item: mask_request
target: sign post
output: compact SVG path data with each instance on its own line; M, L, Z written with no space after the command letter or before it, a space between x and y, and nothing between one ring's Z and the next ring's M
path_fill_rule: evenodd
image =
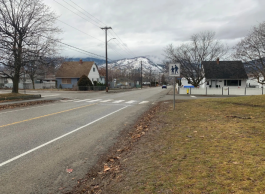
M175 111L175 95L176 83L175 79L176 77L180 77L180 70L181 72L180 65L181 67L180 63L177 63L173 64L169 64L169 76L175 77L174 78L174 87L173 85L174 89L174 92L173 105Z

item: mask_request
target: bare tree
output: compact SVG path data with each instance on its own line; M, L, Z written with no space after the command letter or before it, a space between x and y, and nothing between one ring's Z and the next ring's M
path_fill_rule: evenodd
M257 81L261 84L265 84L265 22L261 22L258 26L253 27L252 31L244 38L234 47L234 56L235 58L243 61L246 65L245 65L247 72L252 74Z
M54 36L61 30L53 26L56 19L56 16L54 12L50 11L50 8L43 3L42 0L0 0L0 55L2 56L0 59L0 64L6 67L3 73L13 80L13 86L12 93L18 93L18 87L21 71L24 70L26 65L38 61L43 52L44 55L54 54L56 50L57 40Z
M170 63L174 63L179 62L181 65L181 76L186 78L192 85L196 87L202 84L202 82L205 76L204 75L202 64L203 61L212 61L219 57L224 57L228 51L228 47L217 40L214 39L215 33L210 31L202 32L195 34L191 36L191 40L189 43L185 43L175 48L172 44L168 45L164 51L167 61L170 61Z
M61 57L42 57L39 59L37 59L30 62L25 66L25 71L29 76L31 80L33 85L33 89L35 89L35 79L39 76L44 76L44 77L48 74L55 74L55 72L59 65L63 63L65 60L65 58Z

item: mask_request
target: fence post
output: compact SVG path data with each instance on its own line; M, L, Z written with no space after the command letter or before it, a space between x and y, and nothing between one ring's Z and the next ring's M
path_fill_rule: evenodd
M207 94L207 85L206 87L206 96Z
M228 88L228 96L229 94L229 86Z
M262 96L263 94L263 85L262 87Z
M180 90L179 92L180 88L179 86L178 89L178 94L180 94Z
M190 96L191 94L191 86L190 88Z
M222 96L223 94L223 86L222 88Z
M246 94L246 86L245 88L245 96Z

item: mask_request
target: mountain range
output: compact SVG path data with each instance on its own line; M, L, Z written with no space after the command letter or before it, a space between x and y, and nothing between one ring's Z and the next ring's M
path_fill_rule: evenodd
M112 61L108 63L108 67L111 68L116 69L129 71L130 70L140 70L141 68L141 61L142 63L143 72L151 71L154 72L158 72L156 73L163 71L164 65L160 64L158 64L152 61L150 56L140 56L138 57L132 58L128 58L117 60ZM84 61L94 61L98 66L99 67L105 67L105 60L100 59L96 58L80 58ZM74 61L78 61L81 59L79 58L72 58L69 60Z

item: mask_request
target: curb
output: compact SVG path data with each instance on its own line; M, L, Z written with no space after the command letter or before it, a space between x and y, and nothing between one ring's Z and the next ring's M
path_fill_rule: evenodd
M9 100L20 99L27 100L41 98L41 97L40 93L39 95L32 95L26 96L22 96L8 97L0 98L0 100Z

